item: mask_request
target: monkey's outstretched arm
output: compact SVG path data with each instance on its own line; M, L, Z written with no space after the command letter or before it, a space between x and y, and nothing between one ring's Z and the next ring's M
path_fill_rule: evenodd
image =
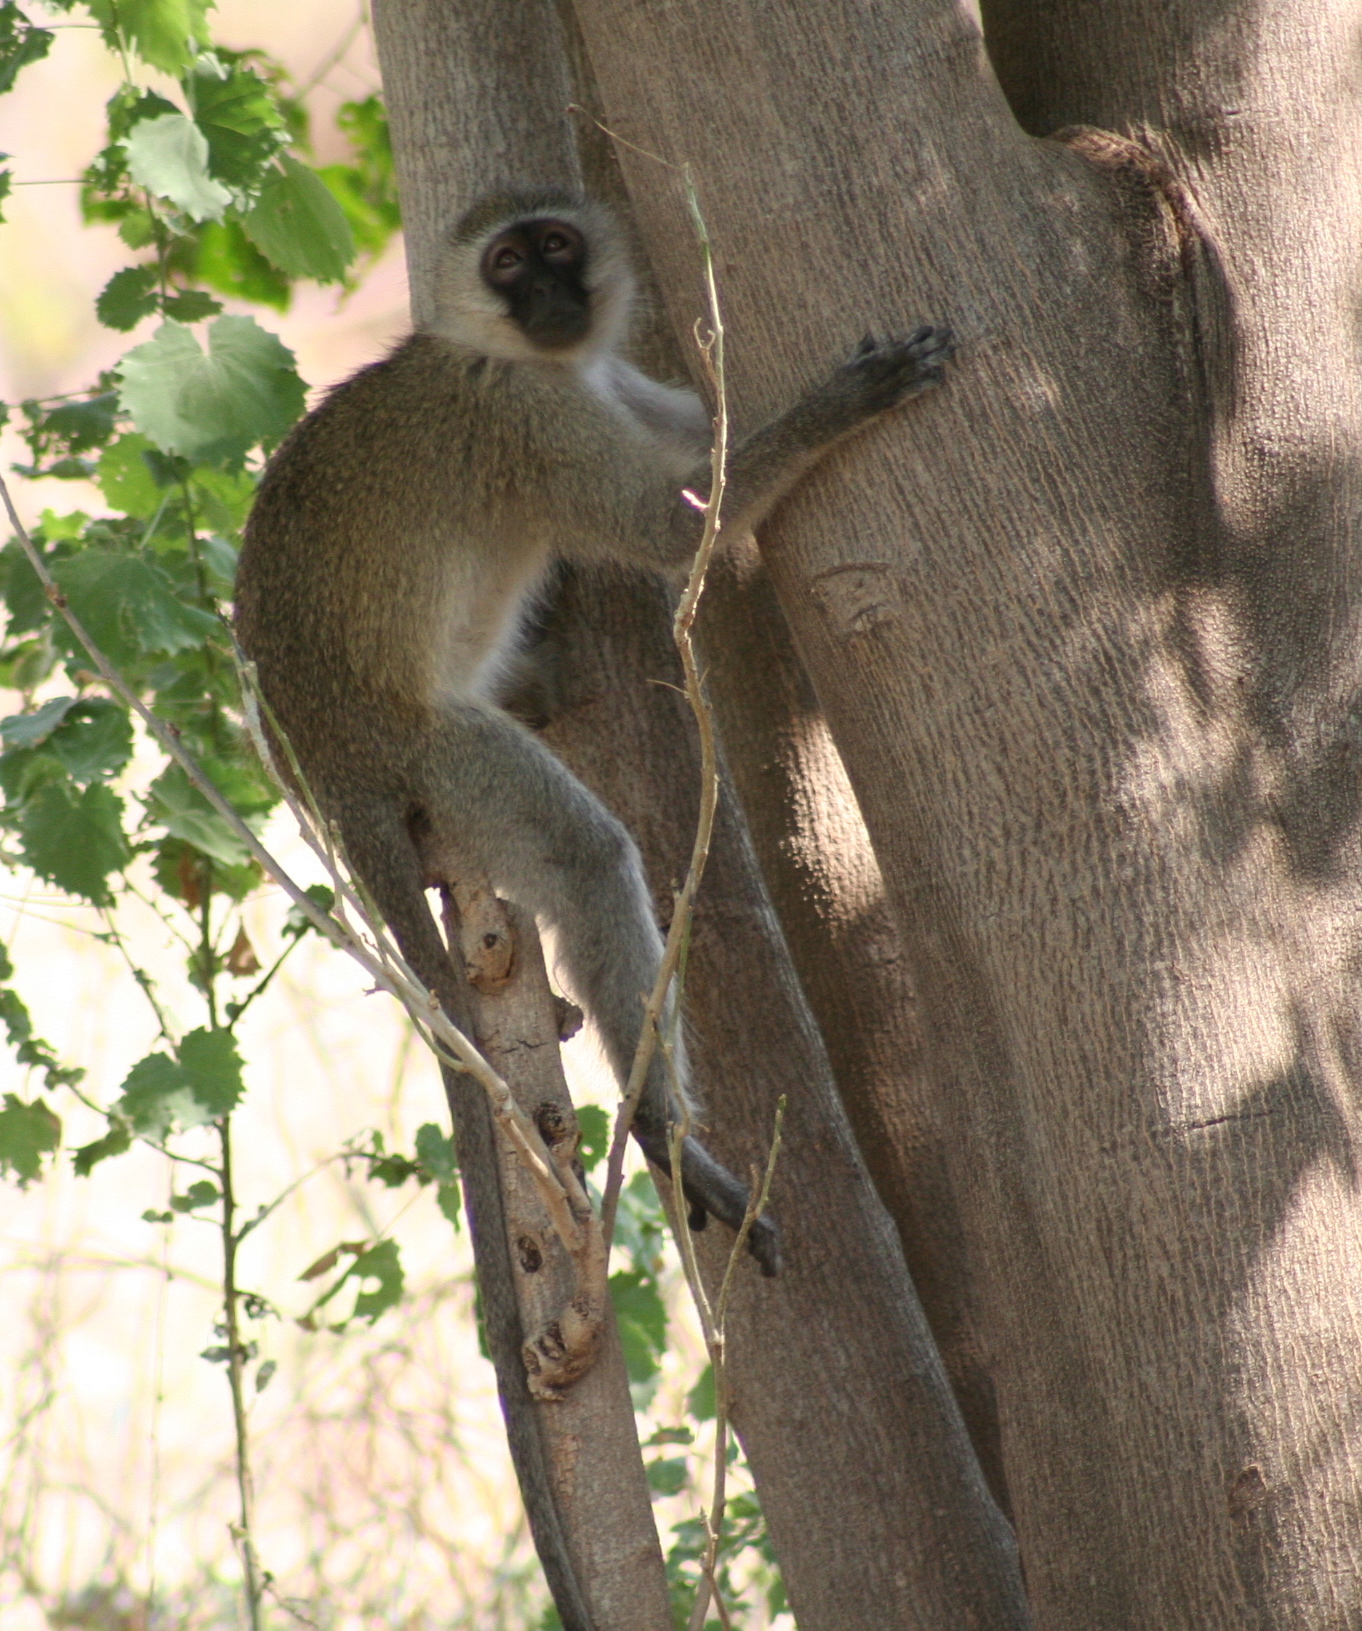
M753 529L831 447L901 402L939 383L954 345L949 329L924 325L906 339L864 339L853 355L785 412L737 445L728 462L722 521L729 532ZM603 491L621 495L612 509L586 499L564 522L557 544L561 554L587 560L613 559L668 569L693 556L703 531L703 503L712 479L708 460L702 460L678 481L654 470L644 482L616 472L601 484Z

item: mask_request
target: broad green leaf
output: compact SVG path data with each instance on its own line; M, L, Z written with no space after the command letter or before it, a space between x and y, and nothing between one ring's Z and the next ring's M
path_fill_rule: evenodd
M184 324L194 323L216 315L223 310L222 303L204 291L191 289L167 296L163 302L163 311L167 317Z
M43 428L56 434L66 441L70 452L77 453L105 445L113 433L117 411L117 395L110 390L80 401L66 403L49 412L43 420Z
M220 1192L217 1185L208 1180L200 1180L190 1185L185 1194L172 1196L170 1203L172 1213L187 1214L215 1202L219 1197ZM159 1217L153 1221L163 1221Z
M4 793L7 816L27 804L41 787L51 782L65 783L68 779L66 772L55 756L40 749L14 748L0 755L0 789Z
M157 196L166 198L194 221L219 221L233 198L230 190L208 174L208 141L190 118L177 112L138 122L127 137L127 164L132 180Z
M231 541L216 532L200 538L200 554L209 577L209 589L224 598L230 597L234 585L239 551Z
M239 1101L243 1088L241 1073L242 1063L231 1032L201 1028L190 1032L182 1039L178 1051L179 1061L197 1103L214 1119L227 1115Z
M211 1113L200 1104L193 1091L187 1074L180 1064L163 1053L153 1053L135 1064L123 1084L122 1096L116 1107L117 1113L126 1118L135 1132L142 1136L161 1142L172 1130L200 1125L212 1119Z
M249 240L238 220L229 219L219 223L207 223L198 232L191 272L197 279L230 296L287 311L291 298L291 284L288 278L270 263Z
M20 70L29 64L45 57L50 49L54 36L50 31L31 25L13 1L0 5L0 95L10 91Z
M88 1176L93 1167L101 1161L125 1153L131 1146L132 1139L129 1129L120 1122L111 1122L110 1131L101 1138L75 1150L73 1156L73 1167L77 1176Z
M651 1277L637 1271L620 1271L610 1277L609 1288L617 1319L629 1380L635 1383L647 1382L659 1369L659 1356L666 1343L666 1313L655 1283Z
M146 654L174 652L196 648L220 629L216 617L179 600L169 578L162 569L138 558L92 548L54 564L53 573L73 611L97 645L117 664L127 664ZM74 651L74 637L58 631L60 641Z
M158 275L155 265L140 265L122 269L110 278L95 302L96 317L104 325L119 332L127 332L156 310Z
M12 172L7 169L0 169L0 206L4 201L10 194L12 189L13 179ZM5 223L5 217L0 207L0 224ZM6 154L0 153L0 160L9 156Z
M344 212L319 175L287 153L280 155L281 168L268 175L256 204L244 219L244 231L273 264L294 277L309 278L321 283L340 281L355 254L354 238Z
M612 1132L612 1119L603 1108L593 1105L584 1105L577 1108L576 1115L581 1137L578 1154L587 1172L592 1171L608 1151Z
M462 1190L459 1184L456 1151L454 1140L442 1132L436 1124L426 1123L417 1130L415 1145L417 1158L426 1173L437 1181L436 1198L439 1209L456 1230L461 1227Z
M339 203L352 229L358 249L370 256L378 255L401 224L388 122L382 101L375 95L361 101L342 103L335 119L350 141L354 162L322 167L318 172Z
M120 365L122 403L138 428L163 450L193 459L237 459L256 443L277 441L302 412L306 389L295 371L293 354L249 317L222 316L209 329L209 355L205 356L193 334L180 324L168 320L152 340L128 353Z
M237 531L243 526L254 499L257 479L247 471L232 472L199 466L193 473L192 478L196 498L204 524L225 532ZM232 554L229 576L235 573L235 546L219 539L216 547L229 549ZM225 564L225 557L218 564Z
M7 748L36 746L44 742L80 699L73 696L53 698L30 713L13 715L0 720L0 739Z
M81 785L113 777L124 768L132 754L133 735L130 721L125 709L110 701L92 698L80 702L49 738L46 750L59 761L73 780Z
M130 853L121 826L122 803L105 784L94 783L78 795L70 785L53 782L41 788L24 807L20 824L23 861L36 873L71 894L90 900L96 905L107 905L112 898L105 880L128 864Z
M238 866L249 860L249 853L236 834L190 782L182 767L172 764L148 789L153 802L149 809L152 817L172 835L181 839L211 858L228 866Z
M22 1188L39 1175L43 1156L52 1154L60 1145L61 1121L41 1099L26 1103L6 1092L0 1112L0 1172L13 1173Z
M175 103L156 92L125 83L114 94L106 105L108 129L112 141L121 145L136 123L166 114L176 114L182 111ZM126 167L126 150L120 145L112 149L104 149L94 163L102 169Z
M145 436L132 431L108 445L102 452L96 475L97 484L110 506L123 514L140 517L153 516L163 500L164 489L157 481L144 454L152 447Z
M430 1175L440 1182L453 1182L458 1176L455 1148L453 1139L443 1133L435 1123L425 1123L418 1129L415 1140L415 1149L418 1160Z
M390 1240L381 1240L358 1256L345 1277L363 1282L377 1281L375 1290L361 1289L355 1303L353 1317L362 1318L373 1324L381 1314L399 1302L404 1288L404 1278L397 1242Z
M687 1408L690 1414L696 1421L702 1422L714 1419L716 1411L714 1374L712 1365L707 1365L697 1382L687 1395Z
M646 1464L646 1474L649 1487L656 1493L669 1496L677 1494L685 1485L688 1474L688 1461L684 1457L659 1459Z
M208 39L207 11L214 8L214 0L86 0L87 5L102 27L106 43L116 49L122 39L146 62L172 75L186 68L197 51Z
M215 177L237 188L254 188L265 165L287 141L284 120L269 86L256 72L236 64L229 67L210 55L198 59L202 66L190 80L195 122L208 141L208 167Z
M185 899L187 904L198 906L205 888L234 900L242 900L260 885L262 871L254 861L238 865L228 865L219 860L208 861L198 847L170 834L158 847L152 861L158 886L173 898Z
M4 602L7 614L7 637L12 640L19 635L44 627L53 615L52 605L47 599L40 581L31 563L16 539L11 541L0 553L0 598Z

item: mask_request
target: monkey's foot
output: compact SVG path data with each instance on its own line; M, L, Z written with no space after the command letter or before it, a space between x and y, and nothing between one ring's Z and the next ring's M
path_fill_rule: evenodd
M693 1137L687 1137L682 1144L682 1183L691 1230L698 1232L711 1215L737 1233L746 1218L751 1192L720 1163ZM753 1221L747 1237L747 1248L767 1278L776 1275L782 1266L778 1224L770 1217L764 1214ZM670 1149L664 1132L640 1126L636 1118L633 1132L649 1161L670 1177L671 1170Z

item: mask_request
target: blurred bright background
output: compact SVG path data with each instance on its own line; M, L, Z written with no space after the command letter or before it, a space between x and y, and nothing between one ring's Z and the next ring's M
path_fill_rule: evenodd
M365 993L358 969L310 938L240 1025L249 1094L233 1118L244 1212L290 1193L243 1249L240 1280L279 1311L248 1329L277 1371L251 1402L259 1554L272 1578L267 1623L335 1628L535 1627L547 1601L515 1493L489 1364L477 1352L467 1240L438 1213L432 1189L382 1189L334 1158L341 1142L371 1127L407 1151L421 1122L446 1122L438 1074L393 1003ZM0 1260L6 1280L0 1354L0 1629L80 1626L119 1631L243 1624L230 1524L236 1512L230 1402L223 1370L199 1356L218 1340L220 1239L208 1220L142 1221L167 1205L170 1163L146 1145L77 1179L66 1156L26 1191L0 1183ZM117 84L115 64L79 9L50 19L58 32L50 57L22 72L16 91L0 99L0 142L17 179L0 232L0 397L10 403L82 389L155 328L156 318L127 336L97 325L92 301L129 255L111 227L83 226L73 183L102 143L102 106ZM95 911L0 871L0 937L17 965L16 986L62 1062L86 1067L85 1093L105 1105L156 1039L155 1018ZM210 21L218 44L266 47L309 92L316 163L343 156L334 108L380 88L371 37L357 10L336 0L222 0ZM282 336L314 390L375 356L408 322L400 239L349 296L302 284L287 315L258 314ZM309 1332L296 1323L317 1295L299 1274L336 1243L391 1233L401 1242L408 1294L373 1325ZM671 1273L671 1343L644 1428L681 1421L704 1357L676 1272ZM186 977L185 948L150 906L127 926L168 1007L186 1027L203 1023L202 1003ZM0 435L0 458L23 516L103 507L97 489L78 482L26 482L7 473L26 451L12 429ZM246 907L250 941L264 966L282 949L280 896L265 890ZM591 1040L567 1049L575 1097L610 1099ZM61 1094L66 1146L98 1137L104 1122ZM658 1504L660 1529L697 1513L697 1464L684 1491ZM265 835L307 882L315 877L284 820ZM26 1073L1 1051L0 1089L32 1096Z

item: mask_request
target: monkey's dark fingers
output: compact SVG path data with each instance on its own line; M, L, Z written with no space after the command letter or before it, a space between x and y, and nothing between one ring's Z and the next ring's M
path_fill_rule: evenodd
M905 398L939 383L946 362L954 348L954 337L948 328L929 325L919 329L907 340L895 338L876 343L871 349L860 348L839 372L853 386L870 413L883 412Z

